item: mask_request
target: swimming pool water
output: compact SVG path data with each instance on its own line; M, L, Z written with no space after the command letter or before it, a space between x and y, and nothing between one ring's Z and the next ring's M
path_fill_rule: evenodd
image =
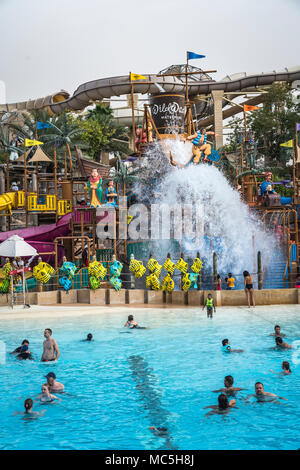
M48 320L37 318L0 320L0 339L5 342L8 354L26 337L36 361L19 361L7 354L5 364L1 364L0 420L0 449L99 449L112 450L151 449L299 449L300 385L297 351L275 351L270 349L274 344L274 338L269 336L277 322L287 335L286 341L290 343L300 339L299 306L272 306L253 309L239 308L219 308L212 319L207 319L205 312L197 308L181 309L136 309L133 313L140 324L151 328L130 332L122 327L131 311L127 309L117 311L99 309L99 313L77 317L51 317L50 306ZM23 411L24 399L38 395L46 374L54 370L58 381L65 384L65 394L60 395L63 402L44 405L36 403L33 410L47 409L45 415L35 420L25 420L20 416L12 416L15 410ZM233 375L236 386L249 389L237 394L237 408L225 416L217 415L205 417L204 406L217 404L217 395L211 391L223 387L224 375ZM60 347L61 357L56 364L38 362L42 353L43 332L45 327L50 327ZM255 381L262 381L266 390L289 399L279 403L259 403L252 399L247 403L242 399L254 391ZM229 338L233 348L243 348L242 354L227 354L222 352L221 343L222 338ZM168 427L169 438L155 436L149 429L151 425ZM289 360L292 370L291 376L278 376L283 360ZM81 341L90 331L95 339L90 343Z

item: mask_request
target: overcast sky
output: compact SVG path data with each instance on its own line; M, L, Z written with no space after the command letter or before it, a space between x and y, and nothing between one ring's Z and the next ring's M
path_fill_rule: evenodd
M137 73L155 73L172 64L184 63L187 50L207 55L206 59L194 60L191 64L206 69L216 69L215 78L220 79L226 75L242 71L255 72L277 70L286 66L300 65L299 40L300 10L300 0L192 0L0 0L0 32L1 36L0 79L5 82L7 103L41 97L65 88L71 95L78 85L94 79L126 74L130 71Z

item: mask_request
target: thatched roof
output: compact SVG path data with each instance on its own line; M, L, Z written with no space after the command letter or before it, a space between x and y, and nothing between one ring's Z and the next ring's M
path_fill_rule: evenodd
M28 162L28 163L39 162L52 162L52 161L44 152L39 145L37 148L33 156L32 157Z

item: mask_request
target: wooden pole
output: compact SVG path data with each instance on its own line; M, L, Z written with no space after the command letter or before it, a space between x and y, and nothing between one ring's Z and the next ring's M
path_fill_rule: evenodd
M6 189L8 193L10 190L10 182L9 165L9 156L7 153L6 160L6 184L7 188Z
M214 251L213 256L213 289L216 290L217 290L217 259L217 255Z
M72 179L72 157L70 147L68 143L66 143L67 148L70 162L70 175Z
M187 131L189 137L191 135L191 131L190 106L189 100L188 83L188 52L186 52L186 57L185 76L186 94L186 108L187 126Z
M65 178L67 178L68 172L67 163L66 150L65 152Z
M261 253L262 252L258 251L257 256L257 265L258 283L258 289L261 290L262 288L262 264Z
M135 152L136 150L136 137L135 126L135 122L134 103L134 99L133 84L131 80L131 73L130 71L129 76L131 91L131 102L132 116L132 120L133 138L133 148Z

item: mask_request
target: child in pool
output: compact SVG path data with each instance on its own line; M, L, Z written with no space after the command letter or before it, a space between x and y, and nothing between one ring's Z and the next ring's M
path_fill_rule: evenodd
M222 341L222 345L223 351L228 353L233 352L235 352L240 353L244 351L241 349L232 349L230 343L231 342L227 339L223 339Z
M15 411L13 415L24 415L25 417L36 418L36 417L43 416L46 411L47 410L41 410L40 412L32 411L33 405L33 400L30 398L29 398L24 401L25 412L21 412Z
M289 362L287 361L283 361L282 364L282 371L278 374L283 375L287 375L291 374L292 371L291 371ZM273 373L276 373L271 369L269 370Z
M50 393L49 389L46 385L42 385L41 390L42 390L42 394L37 397L36 401L40 400L41 403L45 403L52 402L55 400L57 400L61 401L61 399Z

